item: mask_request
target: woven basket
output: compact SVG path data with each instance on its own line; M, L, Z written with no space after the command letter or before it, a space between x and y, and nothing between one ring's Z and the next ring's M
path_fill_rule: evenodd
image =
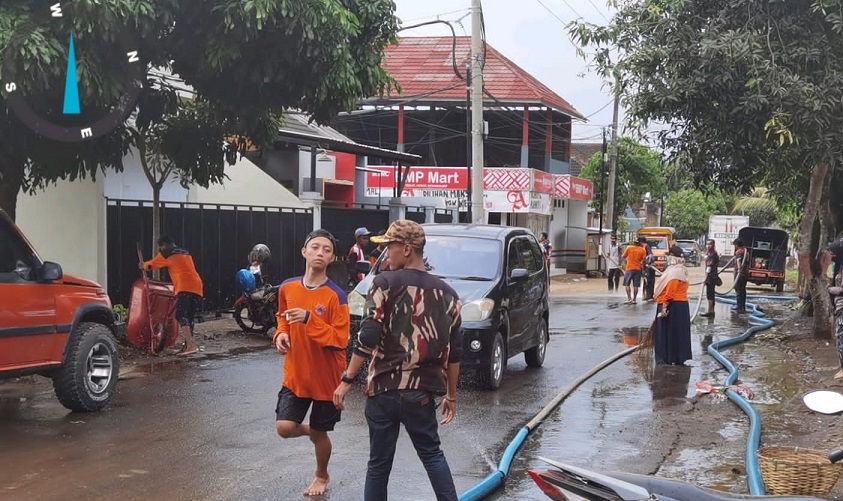
M774 446L761 449L757 452L757 456L765 486L769 494L776 495L791 495L825 497L830 493L843 471L843 462L832 464L824 454L816 450L794 447L778 447Z

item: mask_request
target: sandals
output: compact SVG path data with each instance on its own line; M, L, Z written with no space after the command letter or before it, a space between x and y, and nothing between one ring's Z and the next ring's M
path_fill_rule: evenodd
M199 352L199 351L198 347L190 350L183 350L176 353L176 356L181 357L183 357L191 355Z

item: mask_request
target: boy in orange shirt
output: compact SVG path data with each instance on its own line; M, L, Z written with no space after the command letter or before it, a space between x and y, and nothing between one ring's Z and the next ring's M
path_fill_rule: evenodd
M333 403L334 389L339 385L345 365L350 321L346 293L327 277L326 269L335 259L336 241L330 233L320 229L309 233L301 252L307 263L304 276L289 279L281 285L278 296L277 330L273 340L279 352L285 356L282 386L276 408L276 431L283 438L308 436L314 445L317 465L313 481L303 494L307 496L323 495L330 480L327 469L332 447L328 434L340 420L341 413ZM311 413L308 425L301 423L310 408Z
M158 240L159 252L153 259L142 264L141 268L145 270L154 270L166 267L173 283L176 296L175 316L180 326L180 332L186 340L183 347L176 356L186 356L199 352L194 339L194 320L201 306L203 294L203 283L195 268L194 262L190 254L187 250L176 246L173 238L169 236L161 236Z
M634 241L625 249L622 257L626 260L626 270L623 283L628 297L626 304L636 304L637 295L641 282L643 263L646 257L646 251L639 239L638 241Z

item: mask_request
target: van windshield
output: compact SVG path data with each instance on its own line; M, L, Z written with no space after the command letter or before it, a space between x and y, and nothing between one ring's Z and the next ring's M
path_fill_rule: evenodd
M667 250L667 239L655 238L648 238L647 241L651 249L658 249Z

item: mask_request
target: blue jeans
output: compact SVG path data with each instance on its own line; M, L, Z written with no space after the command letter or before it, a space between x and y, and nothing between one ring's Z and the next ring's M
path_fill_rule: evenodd
M403 424L426 471L438 501L457 501L458 497L448 463L441 449L436 416L436 404L433 395L427 392L412 390L389 391L367 398L365 409L365 414L369 428L370 444L370 452L364 492L364 501L387 501L389 475L391 471L401 424Z

